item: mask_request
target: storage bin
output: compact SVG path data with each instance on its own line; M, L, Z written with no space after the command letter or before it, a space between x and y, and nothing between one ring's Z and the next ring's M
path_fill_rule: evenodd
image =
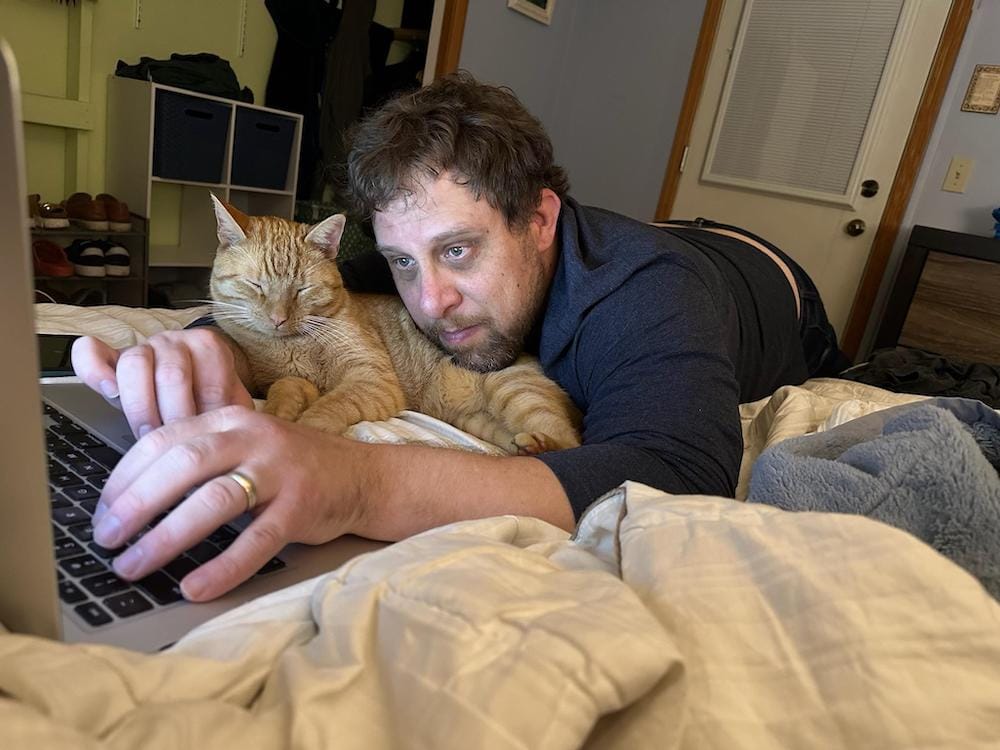
M232 106L221 102L161 90L156 93L154 109L153 158L153 175L160 178L203 182L216 184L225 182L224 169L228 135Z
M285 190L294 138L296 119L246 107L237 107L234 135L233 163L230 181L234 186L256 187L277 190Z

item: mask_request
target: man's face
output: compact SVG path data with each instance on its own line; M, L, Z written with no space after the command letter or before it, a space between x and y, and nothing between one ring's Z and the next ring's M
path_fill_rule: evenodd
M469 189L454 182L446 172L435 180L428 179L418 185L413 194L396 201L374 215L373 224L379 250L389 263L398 291L416 325L461 366L478 371L496 370L511 364L520 352L544 301L554 256L552 231L539 230L539 220L533 220L523 231L510 231L501 213L484 199L476 200Z

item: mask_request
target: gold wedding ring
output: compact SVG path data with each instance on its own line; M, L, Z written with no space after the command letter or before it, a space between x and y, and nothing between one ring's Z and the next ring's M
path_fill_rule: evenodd
M254 482L247 476L239 472L234 471L226 475L238 484L245 494L247 502L246 512L251 511L257 504L257 494Z

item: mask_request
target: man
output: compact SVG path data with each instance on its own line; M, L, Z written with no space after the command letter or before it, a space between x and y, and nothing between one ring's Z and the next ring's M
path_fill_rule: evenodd
M232 350L222 335L209 328L165 333L140 346L117 352L93 339L81 339L74 348L74 366L86 383L110 397L117 394L139 441L110 476L95 517L95 539L105 547L119 547L153 517L202 485L113 563L120 576L135 579L162 565L256 502L256 518L226 552L186 576L181 588L192 601L214 598L242 581L290 541L321 543L348 532L388 541L455 520L502 514L534 515L569 530L590 501L628 478L676 492L732 495L742 452L737 403L765 396L781 384L801 382L839 353L809 278L777 249L735 228L701 225L656 228L574 202L542 127L510 93L459 75L392 101L364 121L354 134L348 162L348 193L359 216L371 216L377 242L405 305L420 328L463 366L483 370L506 366L523 348L538 355L547 373L564 387L585 414L583 446L538 457L498 458L417 446L368 445L331 436L252 412L250 396L238 379Z

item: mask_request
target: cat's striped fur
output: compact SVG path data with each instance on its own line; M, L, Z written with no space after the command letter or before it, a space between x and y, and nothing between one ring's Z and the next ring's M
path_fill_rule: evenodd
M507 369L482 374L458 367L416 328L398 297L359 294L346 291L334 260L344 224L343 216L332 217L313 227L274 217L250 217L216 200L220 242L210 282L217 324L238 344L248 358L252 391L267 396L265 410L277 416L339 434L358 421L387 419L403 409L412 409L440 419L515 453L528 454L578 445L579 414L566 394L542 373L535 359L524 356Z

